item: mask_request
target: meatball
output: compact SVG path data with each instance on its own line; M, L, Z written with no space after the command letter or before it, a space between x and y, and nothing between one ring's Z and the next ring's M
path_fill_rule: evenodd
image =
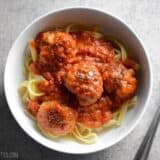
M44 133L48 133L52 135L58 136L63 135L65 135L72 132L73 131L76 124L77 113L72 109L64 105L63 105L56 101L45 101L47 102L43 102L38 111L37 116L37 121L38 125L42 131Z
M97 39L93 37L94 36L90 34L84 31L85 32L81 32L77 35L79 35L77 39L77 45L78 51L82 57L88 61L92 61L90 62L97 64L94 62L99 62L104 63L112 61L114 57L114 50L110 42L105 41L101 39ZM100 68L96 65L98 68L98 69ZM84 54L81 54L82 53Z
M75 41L70 34L64 32L60 32L48 31L49 32L44 32L42 38L44 42L46 42L51 45L58 44L62 44L64 47L69 48L75 47L76 43Z
M47 71L52 72L58 71L62 69L64 64L69 63L72 58L75 57L76 53L76 42L70 34L64 32L54 31L49 31L47 32L42 32L37 36L35 40L38 52L38 67L40 71L43 70Z
M68 89L70 91L77 96L77 97L79 101L80 105L85 106L90 105L94 103L101 97L103 90L103 83L101 75L98 70L93 64L86 62L80 62L80 63L69 65L66 68L66 73L64 77L64 81L65 85Z
M107 92L110 93L115 93L119 98L124 99L129 98L135 91L137 87L137 81L135 75L135 71L133 69L129 69L127 68L122 64L118 62L114 63L111 63L106 66L105 71L103 74L104 86Z
M78 115L78 121L84 125L85 126L89 128L95 128L100 127L104 124L108 122L112 118L112 114L110 110L112 103L110 99L108 98L110 97L101 97L97 102L87 107L79 107L78 110L79 114Z

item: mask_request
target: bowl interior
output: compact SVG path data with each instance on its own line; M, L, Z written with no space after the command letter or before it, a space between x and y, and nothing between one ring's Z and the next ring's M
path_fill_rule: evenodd
M6 64L4 84L5 84L5 91L8 103L11 110L15 118L21 127L34 139L40 143L52 149L63 152L76 154L77 153L89 153L101 150L110 146L114 144L120 140L124 137L133 129L136 124L140 119L144 110L146 101L150 90L150 70L146 54L141 44L135 35L126 25L115 18L103 12L92 9L87 9L77 8L75 9L66 9L59 11L53 12L44 16L43 16L36 20L23 31L17 39L10 51ZM117 38L123 42L126 46L130 54L138 61L140 65L139 78L139 84L137 93L138 101L135 107L129 111L121 127L104 132L98 134L99 137L98 142L92 145L87 145L81 144L74 140L64 139L52 140L45 138L37 128L34 122L25 114L24 110L24 106L19 95L17 90L20 84L24 80L23 69L25 52L27 45L28 40L35 37L38 32L52 28L56 26L61 26L70 23L78 23L86 25L95 25L99 26L104 34L113 36Z

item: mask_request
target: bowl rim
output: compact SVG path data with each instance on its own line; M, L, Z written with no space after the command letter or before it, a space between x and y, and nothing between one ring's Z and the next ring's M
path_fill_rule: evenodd
M84 154L88 154L97 152L108 148L116 144L129 135L138 124L142 118L145 112L148 107L148 105L147 105L150 99L152 92L152 87L153 82L152 75L152 69L150 59L147 51L144 44L141 39L136 33L132 26L123 21L120 17L114 15L110 12L107 11L107 12L103 9L92 7L72 6L74 7L64 7L56 9L54 9L36 18L24 28L18 36L13 43L11 48L10 49L7 57L5 63L4 74L3 78L4 94L6 98L8 106L10 110L12 115L23 131L31 138L35 141L43 146L47 147L49 149L63 153L79 155ZM24 126L19 122L14 113L13 110L10 100L9 96L7 93L6 73L7 68L8 64L8 60L11 54L12 49L15 45L20 37L35 23L42 19L43 19L52 14L64 11L73 10L79 10L77 9L87 10L92 12L96 12L95 11L109 16L115 19L121 23L127 28L128 28L131 33L136 37L144 51L145 54L144 55L146 58L148 67L149 79L148 92L143 106L144 106L141 112L141 113L134 123L130 128L130 129L125 132L122 136L116 139L116 141L115 141L108 146L99 147L96 149L89 151L86 150L85 152L71 152L65 151L62 149L58 149L48 145L40 141L33 136L28 132L26 130Z

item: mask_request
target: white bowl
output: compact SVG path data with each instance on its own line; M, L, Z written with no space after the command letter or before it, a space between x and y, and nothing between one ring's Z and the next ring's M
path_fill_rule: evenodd
M96 9L86 8L67 8L69 9L64 9L53 11L42 16L33 21L30 25L27 26L24 30L18 37L10 50L6 64L4 76L4 85L6 97L11 111L14 117L18 123L26 133L36 141L45 146L51 149L56 150L62 152L76 154L83 154L90 153L102 150L111 146L115 144L121 140L126 136L134 129L136 125L140 120L146 108L146 103L149 97L151 90L151 74L149 62L147 55L142 45L142 44L133 31L131 31L125 23L114 17L102 11ZM76 141L71 140L67 139L56 140L56 141L48 139L42 135L39 131L35 126L35 122L27 116L24 111L24 106L20 97L17 90L20 84L24 79L23 72L24 58L28 40L35 37L37 33L41 31L46 30L55 26L60 26L71 23L77 23L91 25L97 25L101 28L103 33L111 35L118 38L125 44L130 53L139 63L141 67L139 73L139 82L137 94L138 100L136 106L128 112L126 117L123 123L119 128L104 132L100 133L97 143L91 145L87 145L81 144Z

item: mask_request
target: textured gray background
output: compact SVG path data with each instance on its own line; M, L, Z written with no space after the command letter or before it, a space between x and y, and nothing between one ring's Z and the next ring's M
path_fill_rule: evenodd
M3 152L17 152L19 156L19 159L26 160L52 160L50 159L59 160L72 160L70 159L79 160L132 160L139 145L147 129L157 107L158 107L160 100L159 90L160 74L159 72L160 68L160 0L0 0L0 154L0 159L5 159L2 155ZM26 25L30 23L35 18L51 10L63 7L70 7L72 6L91 6L103 9L112 14L118 16L133 27L139 36L143 41L150 57L152 65L153 79L153 89L151 98L147 110L140 123L132 133L122 141L110 148L94 154L79 156L68 155L52 151L36 143L23 132L13 118L5 101L3 90L3 71L7 55L13 42ZM149 160L160 160L160 127L155 138L149 158Z

